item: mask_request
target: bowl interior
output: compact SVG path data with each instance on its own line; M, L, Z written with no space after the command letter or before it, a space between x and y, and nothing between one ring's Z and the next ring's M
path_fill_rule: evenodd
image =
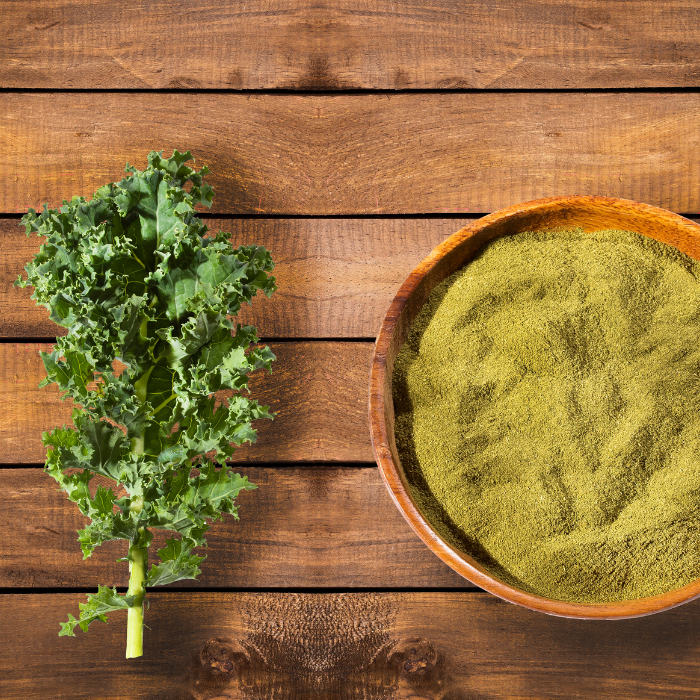
M700 595L700 580L658 596L611 603L584 604L549 599L523 591L499 579L470 556L452 546L436 533L412 499L395 443L392 376L395 359L406 339L411 325L431 292L440 282L469 262L486 243L498 237L532 230L581 227L586 231L617 229L634 231L675 247L691 257L700 260L700 226L689 220L665 210L632 201L600 197L583 196L546 199L515 206L485 217L457 232L431 252L407 278L391 305L383 322L376 344L370 380L370 429L375 455L386 485L395 503L414 530L436 555L468 580L502 598L529 608L560 616L584 618L622 618L648 614L679 605Z

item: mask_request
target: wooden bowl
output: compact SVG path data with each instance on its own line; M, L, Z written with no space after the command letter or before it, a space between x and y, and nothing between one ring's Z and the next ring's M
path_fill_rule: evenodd
M394 432L394 410L392 394L392 373L396 357L406 339L410 326L432 290L444 279L465 265L487 243L497 237L532 230L566 227L581 227L587 231L606 229L631 230L673 246L696 259L700 259L700 226L685 218L665 210L633 201L595 196L570 196L544 199L513 206L484 217L457 232L437 247L413 270L396 295L383 321L376 344L371 366L369 416L374 453L384 480L394 501L413 529L435 554L466 579L499 597L530 609L565 617L611 619L640 616L671 608L700 596L700 580L662 595L610 603L585 604L560 601L528 593L500 580L470 556L456 549L442 539L418 509L412 498L396 447Z

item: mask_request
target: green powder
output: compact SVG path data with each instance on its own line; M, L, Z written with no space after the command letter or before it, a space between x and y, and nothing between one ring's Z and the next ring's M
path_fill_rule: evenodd
M610 602L659 594L689 583L700 576L700 264L674 248L632 232L560 230L523 233L494 240L471 262L436 288L414 323L396 362L393 377L397 446L416 501L438 532L450 543L473 556L499 578L527 591L563 601Z

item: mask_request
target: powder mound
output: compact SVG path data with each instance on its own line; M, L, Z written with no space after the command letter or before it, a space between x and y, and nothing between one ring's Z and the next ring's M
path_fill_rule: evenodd
M494 240L471 262L436 288L413 324L396 362L393 377L397 446L416 501L441 535L505 580L525 590L554 599L583 602L610 602L661 594L700 578L700 264L676 249L633 232L558 230L523 233Z

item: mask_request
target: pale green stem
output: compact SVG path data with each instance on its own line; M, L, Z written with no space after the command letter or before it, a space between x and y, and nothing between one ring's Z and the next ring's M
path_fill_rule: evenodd
M137 399L142 403L145 403L147 395L147 389L148 381L155 365L152 365L144 375L139 380L135 382L134 387ZM144 436L142 435L138 437L132 438L131 445L131 452L135 454L144 454Z
M142 547L132 544L129 549L129 562L130 574L129 585L127 594L134 597L133 605L128 608L126 654L127 659L139 657L143 655L143 625L145 590L146 575L148 558L148 551L146 547Z
M127 659L143 656L143 623L148 557L147 547L138 546L144 529L139 527L139 536L129 548L128 557L130 574L129 585L127 595L134 596L133 606L128 607L126 655ZM137 396L141 401L145 401L147 381L153 368L148 371L135 385ZM131 451L136 454L144 454L144 437L132 438ZM142 498L134 498L129 509L137 513L142 510L144 504Z
M136 437L131 439L131 449L132 453L137 454L144 454L145 445L144 436Z

